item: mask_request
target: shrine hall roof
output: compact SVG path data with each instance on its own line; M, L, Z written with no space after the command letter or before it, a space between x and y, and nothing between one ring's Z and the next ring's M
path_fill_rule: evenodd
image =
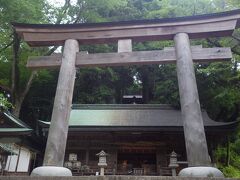
M11 135L15 136L29 134L33 131L32 130L28 125L12 114L10 112L6 111L4 112L0 112L0 124L1 122L0 127L0 134L1 136L6 135Z
M145 105L135 104L100 104L96 105L90 104L85 104L83 105L73 105L70 116L69 124L70 130L75 128L79 129L80 128L92 129L97 128L102 130L110 128L130 128L153 128L170 128L175 127L182 128L181 111L172 107L168 105L163 105L149 104ZM203 122L205 127L212 128L216 127L221 128L233 128L237 122L232 122L228 123L224 122L217 122L210 119L206 111L202 111ZM49 125L51 122L40 121L43 126Z

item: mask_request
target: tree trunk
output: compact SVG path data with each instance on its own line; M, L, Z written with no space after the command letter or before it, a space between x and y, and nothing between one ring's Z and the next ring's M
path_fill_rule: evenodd
M143 67L141 73L142 87L143 103L146 104L149 102L149 74L148 67Z
M226 166L229 166L230 164L230 141L228 136L227 138L227 153L226 162Z
M14 116L19 117L20 115L20 113L22 102L21 103L19 99L15 99L15 102L14 107L12 111L13 115L16 115Z
M115 92L116 91L115 99L117 104L122 104L123 95L123 91L122 87L118 87L120 88L116 88Z
M27 83L25 88L23 92L22 93L18 95L19 94L16 94L14 106L12 113L17 117L21 116L20 115L21 107L24 100L31 86L32 82L34 78L37 73L37 71L33 71L30 76Z
M15 33L14 34L13 52L12 67L11 84L11 97L12 103L15 107L16 96L17 97L19 89L19 66L18 68L19 60L19 52L20 44L20 40L17 34Z

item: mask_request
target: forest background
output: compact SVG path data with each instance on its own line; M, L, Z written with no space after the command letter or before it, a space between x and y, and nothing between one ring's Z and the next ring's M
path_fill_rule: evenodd
M14 114L28 124L34 129L38 129L37 119L46 121L50 121L52 108L54 99L58 75L58 70L45 70L31 71L25 67L28 56L36 56L49 55L57 51L61 51L62 47L57 47L31 48L16 35L12 28L11 22L32 23L68 24L75 23L88 23L163 18L169 18L183 16L191 16L209 13L221 12L236 9L240 9L240 0L63 0L56 4L49 0L12 0L8 1L4 0L0 0L0 102L1 110L8 109ZM97 67L93 68L82 68L77 70L73 100L73 103L91 104L104 103L109 104L113 103L122 104L122 95L143 95L143 99L144 103L153 104L170 104L180 109L176 70L175 65L149 65L147 66L111 67L101 68ZM240 30L236 30L231 37L225 38L216 38L200 39L191 41L192 45L203 45L203 47L230 47L233 53L233 57L231 62L212 63L208 64L195 64L195 70L201 105L215 121L223 121L227 122L240 120ZM240 129L228 136L229 142L220 144L215 153L215 158L217 162L217 166L229 177L240 177ZM157 41L153 42L133 43L133 51L148 50L160 50L165 47L174 46L173 41ZM81 46L80 50L91 53L110 52L117 52L117 44L104 44L102 45Z

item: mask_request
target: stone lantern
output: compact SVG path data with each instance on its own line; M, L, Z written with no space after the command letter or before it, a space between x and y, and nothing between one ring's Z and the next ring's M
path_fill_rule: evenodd
M173 151L170 155L170 162L168 166L169 167L172 169L172 176L176 176L176 168L180 166L178 165L177 160L177 154Z
M106 161L106 157L108 154L102 150L102 151L95 155L99 156L99 161L98 165L100 168L100 176L104 176L104 167L108 166L107 165Z
M81 167L81 162L79 161L77 161L77 154L73 153L70 153L69 156L69 161L66 161L64 164L65 167L71 170L75 170L79 171Z

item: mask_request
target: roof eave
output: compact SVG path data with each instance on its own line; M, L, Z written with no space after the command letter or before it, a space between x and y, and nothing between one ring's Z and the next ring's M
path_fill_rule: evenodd
M28 128L0 128L0 135L7 135L11 136L20 135L29 135L31 134L33 130Z

